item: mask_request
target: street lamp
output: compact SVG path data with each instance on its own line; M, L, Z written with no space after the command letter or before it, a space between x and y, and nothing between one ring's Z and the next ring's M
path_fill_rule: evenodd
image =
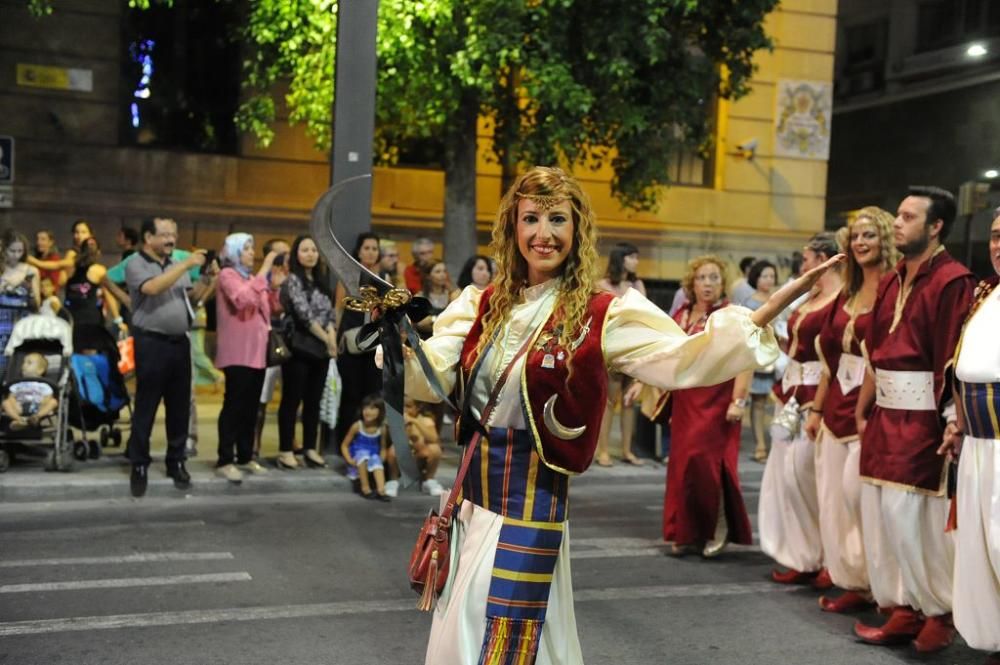
M966 55L972 58L979 58L985 56L988 52L987 48L983 44L979 43L974 43L968 46L966 51Z
M993 179L1000 175L1000 171L996 169L989 169L984 172L983 176L989 179Z

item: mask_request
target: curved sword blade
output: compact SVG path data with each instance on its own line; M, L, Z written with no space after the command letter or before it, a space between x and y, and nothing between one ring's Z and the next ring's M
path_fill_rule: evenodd
M371 179L371 174L361 174L341 181L329 188L318 200L312 211L310 226L310 232L321 253L327 261L330 268L344 286L349 295L358 296L360 286L368 285L375 286L381 294L392 288L390 284L361 265L344 247L336 237L332 214L333 204L336 198L349 188Z

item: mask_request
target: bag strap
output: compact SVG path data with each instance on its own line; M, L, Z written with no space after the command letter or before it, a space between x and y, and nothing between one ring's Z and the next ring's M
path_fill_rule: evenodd
M483 427L477 429L466 446L462 461L446 503L439 517L439 532L447 529L460 491L471 462L472 457L498 398L513 368L531 345L534 336L529 334L519 350L507 365L495 384L480 418L480 423Z

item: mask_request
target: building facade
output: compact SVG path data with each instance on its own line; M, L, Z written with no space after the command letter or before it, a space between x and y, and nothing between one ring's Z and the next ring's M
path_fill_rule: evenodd
M152 213L174 216L180 223L181 245L216 247L230 230L248 230L262 237L291 236L307 227L310 208L329 183L328 157L316 150L301 128L279 121L274 142L266 149L258 148L251 137L231 133L217 120L229 111L215 99L220 87L237 84L239 73L226 68L192 71L184 57L205 48L212 57L212 36L187 33L186 44L128 39L133 13L119 0L55 0L53 14L40 20L29 15L24 0L0 0L0 108L0 134L15 138L16 164L12 207L0 209L0 226L13 226L27 233L51 227L62 244L68 243L70 222L81 217L91 221L96 235L107 243L121 225L137 226L141 218ZM707 165L695 159L679 160L675 176L682 183L664 190L658 211L641 213L623 209L610 195L610 171L578 172L594 201L600 221L603 248L620 239L632 242L642 249L644 278L678 279L688 258L710 251L736 262L747 254L782 261L811 234L822 229L826 209L827 162L824 150L798 154L777 146L790 83L805 82L821 92L833 86L836 0L786 0L767 19L766 27L776 49L758 54L752 93L737 102L717 104L715 154ZM375 168L372 209L374 229L402 242L404 259L409 240L420 235L441 238L444 174L431 168ZM477 225L483 246L501 194L501 169L485 158L490 139L489 121L482 120L477 181ZM161 77L197 82L194 98L173 100L170 112L158 115L143 104ZM812 132L822 128L825 109L817 107Z

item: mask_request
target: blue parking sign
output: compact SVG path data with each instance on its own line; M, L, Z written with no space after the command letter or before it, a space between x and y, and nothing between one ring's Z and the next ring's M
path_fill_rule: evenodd
M9 136L0 136L0 185L9 185L13 183L14 179L14 138Z

